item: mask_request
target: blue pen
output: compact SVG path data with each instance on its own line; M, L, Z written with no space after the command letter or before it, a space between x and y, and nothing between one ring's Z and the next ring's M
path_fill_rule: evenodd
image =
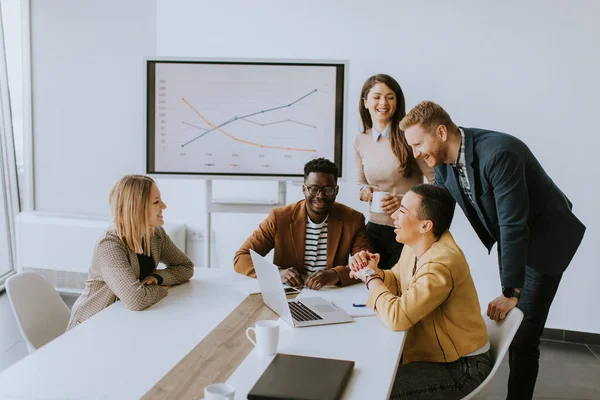
M366 304L359 304L353 303L353 305L352 303L353 307L366 307Z

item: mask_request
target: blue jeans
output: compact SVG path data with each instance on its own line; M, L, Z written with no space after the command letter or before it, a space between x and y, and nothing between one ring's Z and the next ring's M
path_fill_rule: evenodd
M526 267L524 287L522 288L517 306L524 314L524 319L515 336L509 349L509 358L510 372L508 384L508 400L532 399L538 373L540 352L539 348L540 340L548 315L550 307L559 285L562 275L554 276L543 274L529 267Z
M399 365L391 395L389 400L410 399L433 400L446 400L461 399L477 388L489 374L493 366L490 351L476 356L463 357L454 362L447 363L416 362Z

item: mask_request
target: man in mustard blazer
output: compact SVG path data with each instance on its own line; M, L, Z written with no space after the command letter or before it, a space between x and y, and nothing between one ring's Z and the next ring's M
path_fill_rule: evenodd
M263 256L274 249L273 263L279 268L282 282L298 287L303 286L317 290L325 286L337 285L342 286L358 282L359 281L349 277L348 260L350 255L362 250L371 250L365 227L365 220L363 214L335 201L339 188L337 184L338 169L335 164L324 158L310 160L304 167L304 183L302 187L305 199L290 205L273 209L268 216L234 255L234 270L251 277L257 277L248 251L251 249Z

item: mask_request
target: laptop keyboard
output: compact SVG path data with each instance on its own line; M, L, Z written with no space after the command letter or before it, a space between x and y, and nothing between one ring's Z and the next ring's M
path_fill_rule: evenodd
M299 301L289 301L288 303L293 319L297 321L314 321L321 320L324 319L311 310L309 308Z

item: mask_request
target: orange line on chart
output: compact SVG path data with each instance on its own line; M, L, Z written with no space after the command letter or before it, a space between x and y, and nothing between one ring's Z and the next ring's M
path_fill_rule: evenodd
M246 144L262 148L266 148L282 150L294 151L313 152L317 151L314 149L292 148L288 147L274 146L264 145L244 140L236 137L227 132L226 132L214 125L209 121L184 98L182 97L182 101L186 103L204 122L214 129L219 131L233 140Z

